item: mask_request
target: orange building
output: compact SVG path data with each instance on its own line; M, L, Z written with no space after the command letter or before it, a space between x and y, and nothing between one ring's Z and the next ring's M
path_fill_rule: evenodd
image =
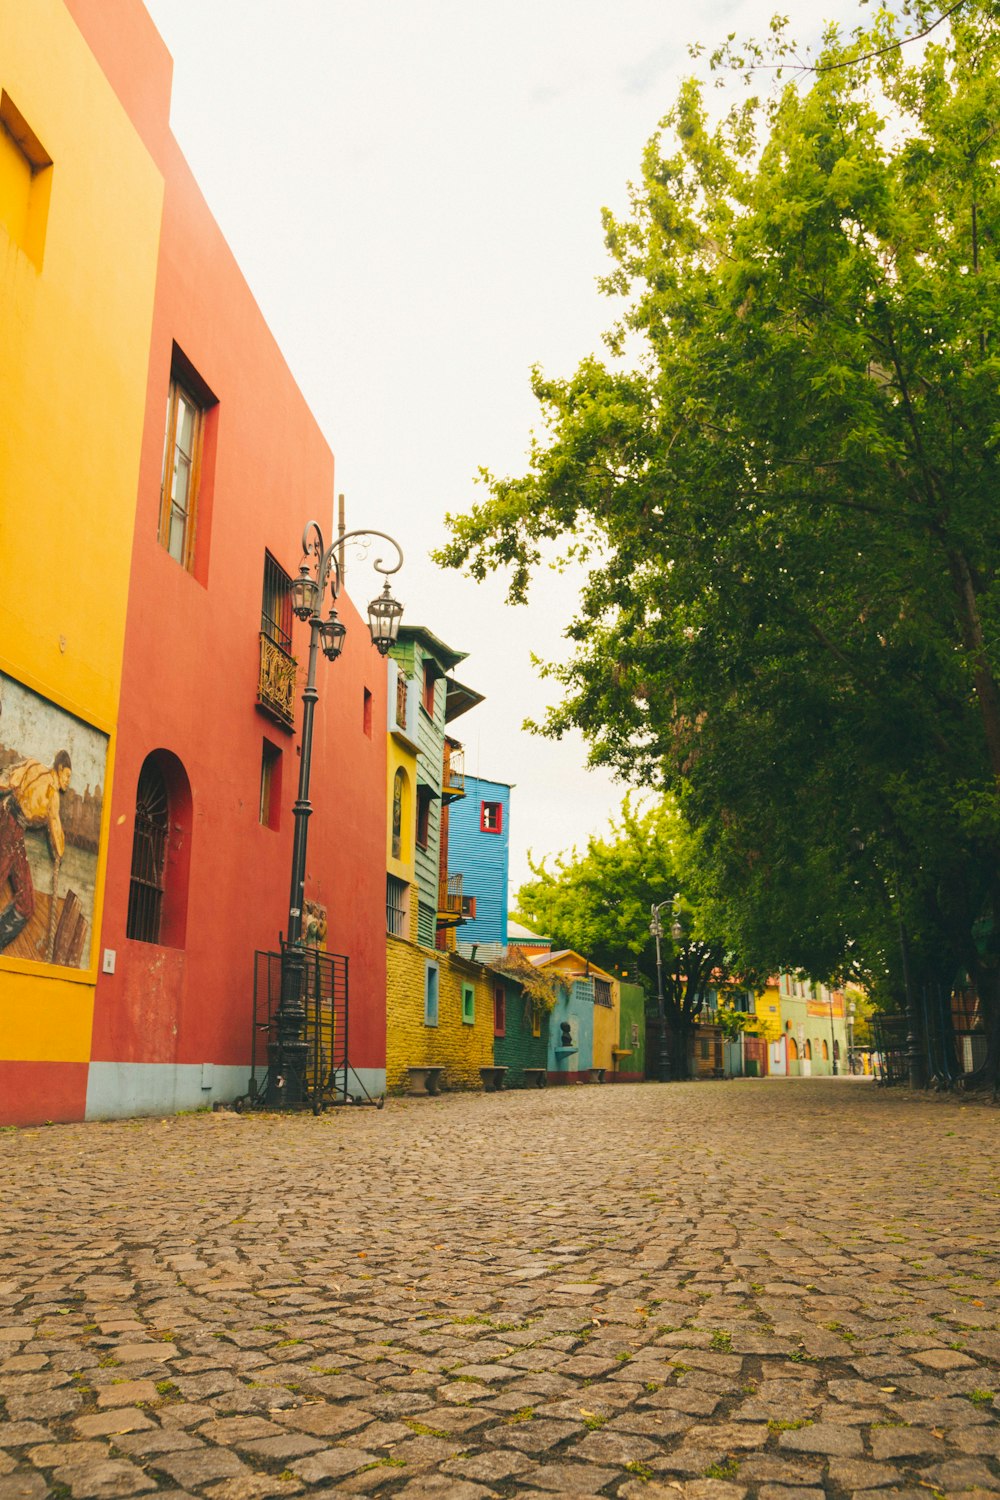
M52 503L95 537L85 592L107 682L62 689L57 656L0 662L23 687L43 688L62 709L85 707L106 748L92 899L82 941L88 965L73 977L86 1002L63 1001L44 1034L13 1037L21 1057L46 1064L0 1093L0 1118L68 1119L196 1107L246 1091L255 950L274 950L287 919L305 629L292 620L287 585L299 562L303 525L315 515L329 536L334 488L333 458L169 130L171 59L139 0L39 0L38 6L5 8L3 26L32 34L19 51L0 46L0 73L13 61L26 78L1 76L5 97L29 99L33 136L53 158L49 227L90 246L97 306L70 310L83 322L75 433L89 439L86 417L127 414L120 480L111 493L65 486ZM370 1092L382 1092L385 1066L385 667L349 599L341 598L347 645L335 665L321 663L312 765L312 816L305 894L327 949L350 960L351 1062ZM51 525L46 573L74 584L53 601L72 620L78 572L58 524ZM82 183L68 207L61 200L62 116L71 117L79 137L66 156ZM18 983L62 994L43 953L20 962ZM111 183L108 222L98 223L83 180ZM63 415L43 400L26 418L41 434L58 432ZM61 75L48 89L30 77L30 48ZM21 282L2 289L18 314L30 301ZM47 251L37 282L68 268ZM50 1064L65 1060L72 1068L61 1085ZM126 168L140 183L136 196L122 188ZM85 655L74 628L67 651ZM23 488L24 521L33 497Z

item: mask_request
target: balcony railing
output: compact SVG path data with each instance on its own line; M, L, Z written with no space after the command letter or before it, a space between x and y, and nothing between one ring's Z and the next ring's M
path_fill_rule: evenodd
M444 749L442 795L447 800L465 796L464 750L457 746L451 746L446 743Z
M293 730L295 721L296 660L283 649L265 633L260 633L260 656L257 700L260 708L284 727Z
M450 875L447 880L439 883L439 912L443 914L462 915L463 874Z

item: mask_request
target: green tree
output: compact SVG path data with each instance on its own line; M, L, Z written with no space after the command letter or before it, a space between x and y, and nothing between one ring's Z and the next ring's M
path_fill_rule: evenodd
M570 535L590 567L567 663L549 669L565 689L544 730L583 729L595 761L677 792L728 923L749 949L825 976L842 970L902 990L905 950L919 985L946 984L959 966L974 976L991 1028L986 1074L995 1081L1000 1060L1000 965L992 913L1000 911L1000 636L997 325L1000 287L1000 37L993 0L968 0L918 49L902 45L901 28L928 26L930 7L904 3L846 41L831 27L816 68L711 120L701 83L689 79L645 153L627 218L604 215L612 268L603 289L622 304L605 363L589 357L567 381L533 376L547 429L523 478L487 478L488 499L457 519L441 560L482 574L509 565L512 598L523 598L546 541ZM778 24L768 50L727 48L714 62L748 69L768 56L787 65L789 46Z
M652 907L665 903L662 920L661 966L671 1076L688 1077L691 1031L721 970L731 961L719 931L703 920L691 893L699 884L690 863L689 836L675 804L667 797L638 808L626 797L618 823L613 823L607 838L590 837L584 851L531 863L533 878L518 889L514 916L550 937L554 948L569 947L605 968L637 973L650 995L657 995L656 943L650 929Z

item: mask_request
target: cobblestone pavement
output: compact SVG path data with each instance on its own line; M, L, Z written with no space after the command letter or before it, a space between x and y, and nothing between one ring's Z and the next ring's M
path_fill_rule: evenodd
M0 1500L161 1495L236 1500L336 1489L348 1493L471 1498L527 1493L706 1500L797 1500L809 1496L983 1496L1000 1492L1000 1267L1000 1111L896 1095L847 1079L595 1087L391 1101L385 1110L341 1109L322 1118L213 1115L3 1132L0 1144Z

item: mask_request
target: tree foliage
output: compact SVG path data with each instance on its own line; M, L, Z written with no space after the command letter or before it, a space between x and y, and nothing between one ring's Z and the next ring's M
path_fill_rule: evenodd
M718 983L735 961L719 931L699 909L694 894L700 889L696 870L691 865L691 840L674 801L665 797L639 808L626 798L619 818L605 838L591 837L582 851L531 864L533 879L518 889L515 916L550 938L554 948L569 947L602 967L637 974L649 993L656 995L661 980L673 1075L686 1077L690 1031L706 1003L710 986ZM651 931L652 907L662 907L659 976L656 943Z
M604 215L612 266L602 288L621 305L605 361L588 357L568 380L533 375L546 426L522 478L487 477L488 498L459 518L441 560L479 574L509 566L512 598L523 598L547 540L569 537L589 568L567 662L548 669L564 689L544 731L584 730L594 762L677 793L718 905L717 920L750 953L825 976L840 970L889 987L901 983L900 933L921 983L947 982L959 965L974 976L993 1028L989 1069L1000 1062L1000 971L992 912L1000 913L1000 632L997 318L1000 307L1000 30L993 0L968 0L918 49L898 46L903 26L932 19L928 5L907 3L846 40L830 28L816 70L735 104L714 122L702 82L689 79L644 154L626 218ZM752 67L764 53L730 45L715 63ZM766 52L787 64L790 44L778 25Z

